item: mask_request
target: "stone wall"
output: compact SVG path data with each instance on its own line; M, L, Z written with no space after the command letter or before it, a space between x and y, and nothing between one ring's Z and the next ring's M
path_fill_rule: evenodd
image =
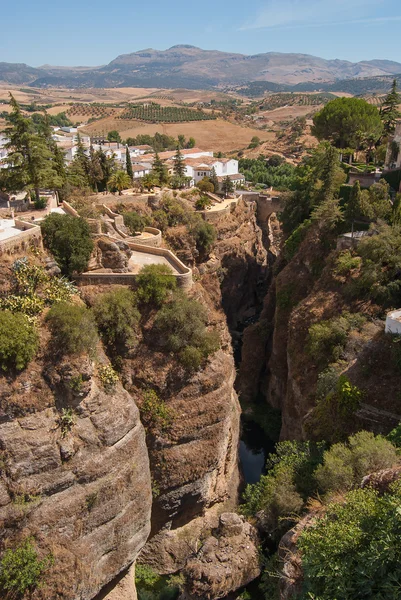
M20 229L20 233L16 233L16 235L0 242L0 256L3 254L7 254L11 255L25 250L31 246L42 248L42 236L40 227L31 223L28 223L21 220L15 219L15 228Z

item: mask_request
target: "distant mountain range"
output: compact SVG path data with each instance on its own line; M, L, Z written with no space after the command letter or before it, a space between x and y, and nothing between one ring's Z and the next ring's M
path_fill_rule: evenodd
M296 86L307 83L317 89L328 82L333 82L358 78L387 77L401 73L401 63L388 60L373 60L354 63L342 60L328 60L304 54L267 53L248 56L248 55L206 50L186 45L178 45L163 51L148 49L119 56L106 65L98 67L61 67L45 65L36 69L25 64L0 63L0 82L17 85L28 85L34 87L143 87L204 89L221 88L233 86L243 86L251 82L262 82L290 86Z

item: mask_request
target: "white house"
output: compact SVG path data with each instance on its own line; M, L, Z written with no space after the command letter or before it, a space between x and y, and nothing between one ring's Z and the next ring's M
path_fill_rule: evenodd
M196 183L206 177L210 177L213 168L218 178L219 177L233 176L238 175L238 160L223 158L216 158L207 154L206 156L202 156L198 159L189 158L185 160L186 166L186 175L192 179Z
M145 166L137 164L133 164L132 166L133 174L133 179L137 179L141 178L150 173L151 169Z

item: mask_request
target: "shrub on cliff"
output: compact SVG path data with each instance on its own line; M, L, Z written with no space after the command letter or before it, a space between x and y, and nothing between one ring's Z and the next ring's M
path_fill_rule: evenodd
M26 316L19 312L13 313L7 309L0 311L0 369L3 371L14 370L18 371L24 369L33 358L37 351L39 346L39 339L38 334L34 325L30 323Z
M123 213L124 224L129 230L132 235L138 232L142 232L144 228L150 225L151 221L149 217L141 215L134 211L132 211Z
M370 600L375 599L398 600L400 596L401 566L401 485L398 481L389 492L381 496L373 489L360 489L348 493L344 502L331 504L323 515L301 533L297 544L301 552L304 584L301 599L318 598L322 600L332 600L332 598Z
M309 332L307 349L309 353L321 366L325 367L331 362L338 360L345 345L350 331L352 330L361 329L365 321L364 317L358 313L353 314L345 312L341 315L328 320L323 320L314 324L309 328Z
M28 539L14 549L10 549L6 550L0 562L0 588L5 594L2 598L18 599L24 597L26 593L30 595L38 586L46 569L52 564L52 557L49 555L40 561L36 550L31 540Z
M215 228L211 224L201 219L195 221L190 230L190 233L193 237L198 251L201 257L207 255L211 248L216 238L216 233Z
M92 311L83 306L62 302L52 307L46 317L52 336L52 346L56 354L67 355L77 355L84 353L93 354L98 342L98 335L95 318Z
M207 357L219 348L219 337L217 332L209 332L206 327L207 321L207 313L203 305L181 293L177 292L171 301L160 310L156 317L153 329L158 338L158 343L169 352L173 352L188 370L196 370Z
M104 341L109 347L120 350L127 350L135 345L137 331L140 315L136 305L136 296L131 290L122 288L101 295L97 298L93 308L97 324L102 337Z
M392 467L399 462L396 447L382 436L374 436L372 432L362 431L350 437L347 443L337 443L324 453L323 464L318 466L315 473L316 479L322 492L334 491L339 492L351 489L353 485L359 485L363 477L373 472Z
M159 307L166 301L171 291L176 290L176 280L170 268L166 265L161 265L156 264L152 265L148 265L142 268L137 278L137 294L139 301L143 304L148 304Z
M47 216L42 223L41 226L44 244L50 251L59 265L64 275L70 276L74 273L80 273L86 270L93 247L93 244L88 223L82 218L76 218L72 216L54 213Z

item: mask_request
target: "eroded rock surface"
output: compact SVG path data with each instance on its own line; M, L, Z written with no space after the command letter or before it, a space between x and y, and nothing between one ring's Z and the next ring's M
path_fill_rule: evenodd
M149 464L144 432L134 400L118 383L113 391L106 391L102 386L90 361L85 358L69 363L63 361L47 369L46 376L49 391L54 394L54 402L23 416L14 417L9 415L8 421L0 423L0 444L2 459L0 494L1 544L5 547L14 547L23 539L32 536L41 555L52 553L55 561L46 576L46 584L34 592L33 599L92 599L101 588L134 561L147 538L150 528L151 490ZM62 408L73 410L72 423L63 418Z
M185 591L183 595L186 600L219 599L247 584L260 575L260 570L258 548L258 538L255 528L235 513L224 513L220 516L218 529L207 539L196 557L189 561L184 571L187 583Z

